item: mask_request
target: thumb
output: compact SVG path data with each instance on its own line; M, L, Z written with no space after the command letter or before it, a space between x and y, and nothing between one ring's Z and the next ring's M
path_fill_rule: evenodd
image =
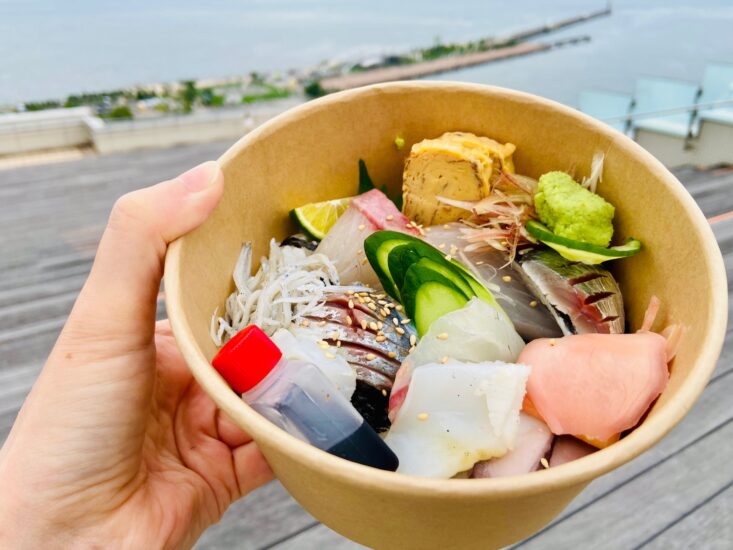
M163 263L168 244L203 223L216 206L223 192L223 175L217 162L208 161L174 179L124 195L115 204L99 246L92 269L63 331L110 344L109 338L122 348L110 352L133 351L149 345L153 341L157 296L163 272Z

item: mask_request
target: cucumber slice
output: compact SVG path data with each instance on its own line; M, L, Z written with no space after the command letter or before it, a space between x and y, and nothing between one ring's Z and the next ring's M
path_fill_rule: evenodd
M527 232L548 246L556 250L560 255L569 260L576 261L592 265L615 259L633 256L641 250L641 242L635 239L629 239L624 245L606 248L570 239L556 235L545 226L539 222L532 220L526 223Z
M470 300L450 280L429 268L418 264L411 265L407 272L402 290L403 304L408 315L413 320L419 336L423 336L435 320L446 314L464 307Z
M436 249L425 243L416 237L399 232L386 230L374 232L364 240L364 249L366 257L380 280L386 292L395 299L400 300L400 292L401 282L397 285L396 280L404 281L404 275L409 265L405 265L398 274L397 278L392 274L388 258L392 250L401 245L410 245L413 249L422 251L418 257L426 256L442 258L442 254Z
M443 276L451 282L469 299L476 295L470 284L468 282L459 271L454 268L451 263L445 262L441 263L429 258L422 258L415 265L429 269Z
M394 248L389 252L388 263L389 271L396 287L400 290L404 283L405 275L410 266L418 262L421 257L415 250L411 243L409 244L402 244Z
M390 271L388 261L389 254L391 250L405 243L407 235L393 231L378 231L368 236L364 242L364 248L365 254L370 264L376 273L382 285L387 293L392 297L398 300L400 299L399 288L395 283Z

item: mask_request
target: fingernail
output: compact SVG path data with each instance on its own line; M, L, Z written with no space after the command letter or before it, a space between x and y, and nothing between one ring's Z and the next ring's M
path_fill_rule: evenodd
M179 176L186 190L193 193L202 191L214 184L219 177L220 169L216 161L207 161L191 169Z

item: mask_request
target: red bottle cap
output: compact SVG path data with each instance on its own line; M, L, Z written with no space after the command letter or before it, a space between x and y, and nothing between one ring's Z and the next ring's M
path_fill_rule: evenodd
M272 340L256 325L250 325L238 333L223 347L212 361L212 365L234 390L240 394L248 391L253 388L268 375L281 359L282 353Z

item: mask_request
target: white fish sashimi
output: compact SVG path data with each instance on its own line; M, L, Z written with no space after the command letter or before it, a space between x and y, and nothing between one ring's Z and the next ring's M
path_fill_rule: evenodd
M471 362L475 363L489 361L515 362L525 344L508 319L495 308L478 298L472 298L465 307L445 315L436 320L403 363L399 370L393 386L390 402L390 418L394 418L403 400L414 369L422 365L441 362L445 358L463 362Z
M373 288L381 288L378 277L365 258L363 251L363 240L380 228L375 225L355 207L350 206L340 217L318 246L315 252L323 254L333 261L339 274L341 283L347 285L358 282Z
M514 448L501 457L478 463L474 466L471 477L475 478L498 477L524 474L537 470L541 460L549 451L553 441L554 436L544 422L524 413L520 413L519 426L516 444Z
M312 364L319 368L322 372L346 398L350 400L355 390L356 384L356 374L354 370L344 358L335 354L335 350L323 349L316 343L316 338L309 331L295 327L290 330L280 329L273 334L272 339L288 360L301 360ZM327 357L326 353L331 353Z
M461 223L450 223L443 226L432 226L426 234L426 240L434 246L442 246L441 250L449 253L468 268L490 289L501 306L512 321L518 333L527 341L542 337L558 337L563 335L552 315L534 296L511 266L507 264L507 257L503 252L491 249L485 249L466 251L467 242L463 237L462 230L469 229Z
M525 344L508 319L495 308L479 298L474 297L462 309L451 312L434 321L427 333L419 342L409 358L416 366L439 361L444 357L464 362L475 362L492 361L515 362Z
M476 462L503 455L514 447L517 436L520 409L530 369L524 365L499 362L487 362L471 364L448 360L446 364L434 363L422 366L414 371L407 396L385 439L400 460L398 472L411 475L439 478L449 478L460 472L470 469Z
M375 289L381 289L378 277L364 256L363 245L365 239L376 231L386 229L417 235L418 231L383 192L375 188L352 199L350 205L329 231L317 248L316 252L321 252L331 259L336 265L342 284L351 284L359 282Z

